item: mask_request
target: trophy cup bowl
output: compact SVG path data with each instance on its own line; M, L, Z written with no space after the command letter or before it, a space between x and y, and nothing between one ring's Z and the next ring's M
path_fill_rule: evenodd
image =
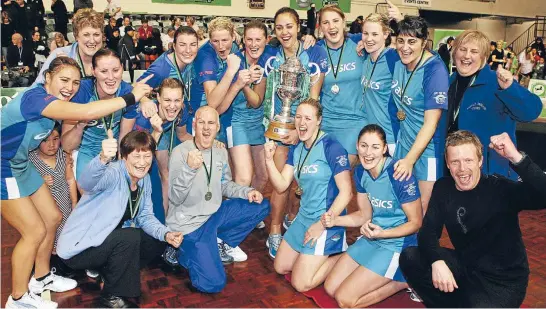
M298 100L302 97L302 88L307 72L297 57L290 57L278 68L278 78L279 80L274 83L279 85L276 90L276 92L282 102L282 107L281 112L273 117L265 134L267 138L278 141L282 141L283 137L287 136L291 131L295 129L294 118L291 114L291 103Z

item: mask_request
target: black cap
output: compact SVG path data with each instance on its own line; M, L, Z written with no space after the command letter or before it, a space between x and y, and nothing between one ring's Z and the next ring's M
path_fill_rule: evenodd
M126 26L125 29L125 33L129 32L130 31L134 31L134 28L131 26Z

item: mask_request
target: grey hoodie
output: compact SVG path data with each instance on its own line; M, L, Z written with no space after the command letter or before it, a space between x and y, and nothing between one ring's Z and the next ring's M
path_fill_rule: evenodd
M211 174L210 190L212 197L209 201L205 201L205 196L208 191L206 170L202 165L197 169L193 169L187 165L188 153L192 150L196 149L193 140L189 140L174 148L170 156L169 171L169 207L166 219L166 224L172 231L179 231L186 235L196 230L208 220L219 208L222 202L222 197L247 199L247 194L254 189L236 184L232 179L231 171L228 162L228 154L226 149L217 148L207 149L202 151L204 163ZM212 169L210 166L212 152Z

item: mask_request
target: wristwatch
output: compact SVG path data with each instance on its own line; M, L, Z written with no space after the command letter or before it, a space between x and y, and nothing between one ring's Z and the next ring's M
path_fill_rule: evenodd
M514 166L518 166L519 165L524 161L527 156L527 154L525 152L521 151L520 150L520 155L521 153L522 157L518 162L512 163Z

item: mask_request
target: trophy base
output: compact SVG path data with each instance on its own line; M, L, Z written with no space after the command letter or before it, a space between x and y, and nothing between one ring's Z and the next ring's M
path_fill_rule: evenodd
M282 138L286 136L293 130L295 130L295 124L292 122L282 122L274 120L272 121L271 121L267 130L265 133L265 137L269 139L278 141L282 141Z

